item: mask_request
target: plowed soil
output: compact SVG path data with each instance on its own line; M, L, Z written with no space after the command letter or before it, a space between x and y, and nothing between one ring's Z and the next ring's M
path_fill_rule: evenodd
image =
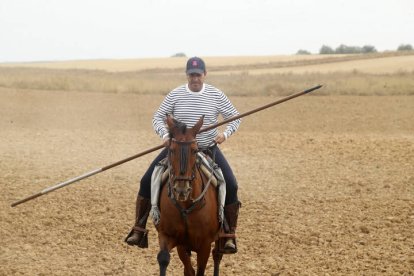
M221 266L221 275L414 275L414 96L319 96L314 92L245 118L239 131L221 146L239 181L239 197L242 203L238 228L238 254L224 256ZM0 275L158 275L158 264L156 258L158 250L157 233L152 223L148 222L150 247L145 250L127 246L123 241L133 223L136 194L140 177L157 153L153 153L12 208L10 204L55 184L112 163L162 143L152 130L151 119L163 96L51 91L21 91L0 89ZM241 113L276 100L270 97L231 97ZM168 271L168 275L182 275L182 265L174 249ZM207 275L212 275L212 258L207 267Z

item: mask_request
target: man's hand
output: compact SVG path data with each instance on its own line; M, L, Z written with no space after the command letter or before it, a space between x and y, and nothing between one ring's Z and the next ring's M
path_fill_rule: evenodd
M170 140L168 136L167 136L163 138L163 145L166 147L170 146L169 145L169 140Z
M224 133L219 133L214 140L217 144L221 144L222 143L226 140L226 135L225 137Z

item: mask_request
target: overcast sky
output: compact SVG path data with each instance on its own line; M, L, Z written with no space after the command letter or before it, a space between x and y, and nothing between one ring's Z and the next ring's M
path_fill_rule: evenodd
M114 58L136 58L167 57L182 51L188 56L268 55L295 54L300 48L317 54L322 44L335 48L341 44L356 46L373 45L379 51L394 50L401 44L410 44L414 47L414 0L236 0L48 0L0 0L0 62Z

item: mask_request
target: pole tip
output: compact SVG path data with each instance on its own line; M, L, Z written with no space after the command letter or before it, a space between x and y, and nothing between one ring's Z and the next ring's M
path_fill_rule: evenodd
M318 85L305 91L306 94L318 89L322 87L322 85Z

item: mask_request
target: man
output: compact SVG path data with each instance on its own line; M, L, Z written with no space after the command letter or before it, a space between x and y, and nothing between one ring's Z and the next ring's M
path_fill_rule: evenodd
M192 57L187 61L186 72L188 83L178 87L171 91L166 97L155 114L152 121L155 132L164 140L164 144L168 146L169 133L165 123L166 114L171 114L174 118L190 127L194 126L201 116L205 114L203 128L218 123L218 116L221 114L225 120L239 114L231 102L223 92L211 85L204 83L207 73L204 61L200 58L196 57ZM229 226L229 230L231 234L235 234L240 204L238 200L237 193L238 188L236 179L227 161L217 145L222 143L228 139L239 127L241 120L239 119L228 123L223 133L219 133L217 128L198 134L196 138L200 149L211 152L215 151L215 161L221 169L226 183L226 195L224 213ZM125 241L130 245L136 245L142 248L148 247L146 224L151 206L150 198L151 196L151 178L155 165L167 156L167 149L164 149L154 160L142 178L140 184L140 188L136 203L136 218L135 225ZM228 253L236 253L237 251L235 240L229 238L225 244L224 250Z

